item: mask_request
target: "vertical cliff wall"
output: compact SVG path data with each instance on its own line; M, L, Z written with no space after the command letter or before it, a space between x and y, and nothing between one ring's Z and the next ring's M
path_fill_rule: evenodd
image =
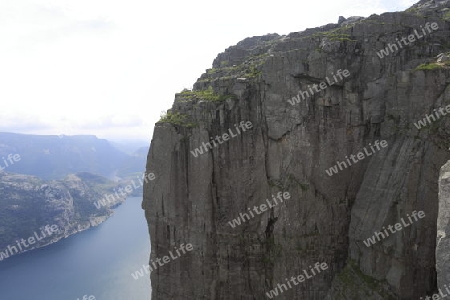
M319 263L325 262L328 268L280 293L277 299L418 299L436 290L436 244L438 209L438 180L440 167L449 159L450 118L443 116L418 129L415 123L434 111L450 104L448 53L450 49L448 16L450 1L422 1L407 11L360 18L340 19L339 23L280 36L275 34L245 39L218 56L209 70L195 83L193 91L184 91L176 95L173 106L156 126L148 158L147 171L157 174L156 179L145 186L143 207L149 224L152 246L151 260L162 258L182 244L192 243L194 249L157 268L151 275L153 291L152 299L266 299L268 292ZM363 243L377 232L412 215L422 210L425 216L370 246ZM374 145L386 140L387 146L378 150L331 175L329 168ZM290 198L252 216L248 209L271 201L278 192L289 192ZM391 45L416 32L423 36L397 50ZM235 124L250 121L253 127L237 134ZM251 216L233 228L230 222L245 212ZM231 131L236 135L215 144L210 140ZM435 23L438 29L424 32L426 23ZM304 100L299 92L310 91ZM204 154L193 151L202 147ZM379 49L387 52L380 57Z

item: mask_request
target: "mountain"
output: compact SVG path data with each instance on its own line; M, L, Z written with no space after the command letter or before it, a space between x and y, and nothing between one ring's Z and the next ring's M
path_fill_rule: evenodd
M142 174L145 170L145 163L148 155L149 147L141 147L127 157L121 165L118 171L118 176L124 178L128 177L132 175Z
M44 179L61 179L68 174L82 172L88 172L96 174L112 179L117 179L119 171L121 176L130 176L138 172L142 173L145 163L145 158L139 160L136 155L128 155L114 147L109 141L92 136L85 135L73 136L29 135L25 134L5 133L0 133L0 167L5 167L6 172L25 174L37 176ZM8 155L20 155L20 160L12 164L8 162Z
M148 141L134 140L126 140L128 141L122 140L115 140L113 141L109 141L112 146L125 153L130 155L134 154L137 150L138 149L144 148L148 148Z
M450 114L450 0L423 0L405 11L360 17L339 18L339 22L282 36L275 34L248 38L218 54L211 68L195 82L193 90L185 90L175 95L173 106L156 125L147 161L147 171L158 173L158 179L145 184L143 205L149 225L153 263L184 245L192 244L193 250L151 273L152 300L181 299L286 299L330 300L335 299L422 299L437 292L450 277L448 251L448 185L438 198L440 168L449 160ZM447 183L448 164L441 175L441 183Z
M97 175L86 173L70 174L62 180L42 180L37 177L28 175L0 172L0 221L0 261L3 253L14 246L18 252L17 242L23 239L27 241L29 237L35 237L35 242L27 247L22 246L24 251L44 246L57 241L70 235L97 225L106 220L112 213L111 209L125 201L125 197L120 194L115 194L120 185ZM50 227L55 225L58 230L42 239L37 241L38 237L44 237L46 224ZM94 205L100 200L109 195L109 200L103 205ZM16 254L14 249L10 251L7 255Z

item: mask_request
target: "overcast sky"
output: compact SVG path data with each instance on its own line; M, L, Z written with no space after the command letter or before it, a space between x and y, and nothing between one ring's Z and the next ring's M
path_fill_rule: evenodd
M40 134L94 134L101 138L118 139L140 139L150 141L153 131L154 123L158 121L161 113L171 107L175 94L185 88L191 88L196 79L211 65L216 55L245 38L270 33L286 34L330 23L337 23L339 16L368 16L375 13L404 10L416 2L411 0L339 0L303 1L283 0L263 2L259 1L229 0L223 3L203 0L179 1L113 0L0 0L0 131Z

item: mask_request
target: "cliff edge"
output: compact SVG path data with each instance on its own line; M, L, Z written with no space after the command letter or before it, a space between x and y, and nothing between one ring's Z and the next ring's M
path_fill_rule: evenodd
M290 299L418 299L437 292L436 241L440 202L438 198L440 169L449 160L450 114L450 1L420 1L406 11L361 17L340 18L339 22L283 36L273 34L245 39L217 56L212 67L197 80L192 91L186 90L176 94L173 106L156 125L147 162L147 173L154 172L157 178L145 185L143 206L148 221L152 247L151 260L155 261L189 243L194 248L151 272L152 299Z

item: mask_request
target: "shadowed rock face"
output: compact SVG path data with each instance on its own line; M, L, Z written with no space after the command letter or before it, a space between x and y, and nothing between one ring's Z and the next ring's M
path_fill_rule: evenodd
M328 269L282 292L276 299L418 299L437 291L436 250L439 169L449 158L450 117L442 115L423 126L415 126L428 115L450 104L450 67L444 62L437 63L437 55L450 51L448 10L450 1L422 1L405 12L374 15L366 19L353 17L334 24L281 36L275 34L247 39L219 54L211 68L197 80L193 90L176 94L172 110L156 125L147 164L147 172L156 173L156 179L145 185L143 207L146 212L152 244L151 259L162 258L181 244L192 243L194 250L160 267L151 274L153 292L152 299L268 299L266 293L318 263L327 262ZM251 208L265 203L280 191L290 193L291 198L233 227L228 223ZM241 121L250 121L254 127L195 156L192 152L214 138L235 129ZM330 176L326 170L375 144L384 139L388 145L357 161ZM427 22L437 24L437 29L396 50L391 44L424 28ZM402 217L407 222L407 226L369 246L363 243L377 232L401 222ZM323 82L326 87L312 92L298 103L293 98ZM409 223L413 211L424 211L425 217ZM348 70L351 76L339 78L338 71ZM380 49L390 53L380 58Z

